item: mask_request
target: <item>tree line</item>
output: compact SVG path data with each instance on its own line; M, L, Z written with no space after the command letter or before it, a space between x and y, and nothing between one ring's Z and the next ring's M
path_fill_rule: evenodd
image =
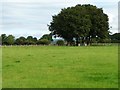
M15 36L11 35L6 36L8 35L4 34L2 34L0 37L2 42L0 43L3 45L41 45L39 44L44 45L49 45L51 43L52 39L52 38L51 34L47 34L43 35L40 39L35 38L37 37L29 36L26 38L22 36L16 39L15 40Z
M50 34L45 34L39 39L35 38L37 37L29 36L26 38L23 36L20 37L15 39L15 36L11 35L6 36L8 35L5 34L2 34L0 37L0 38L2 42L0 44L3 45L47 45L51 44L51 42L55 41L52 39L52 35ZM93 39L92 43L120 43L120 33L114 33L116 34L109 35L109 39L108 40L103 42L103 41L96 42L98 41L94 40ZM65 42L67 41L63 40L58 40L56 43L56 45L61 45L59 46L65 45ZM75 43L74 44L75 46Z

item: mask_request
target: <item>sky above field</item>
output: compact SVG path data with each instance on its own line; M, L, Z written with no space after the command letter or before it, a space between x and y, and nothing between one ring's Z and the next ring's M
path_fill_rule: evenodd
M47 24L51 24L50 23L52 19L52 16L58 14L61 10L63 8L74 6L78 4L90 4L95 5L100 8L103 8L104 12L104 13L108 14L109 18L109 23L112 28L109 30L113 33L119 32L118 31L118 1L120 0L1 0L0 3L1 8L0 9L0 31L1 29L0 34L5 33L8 35L9 34L11 34L17 37L22 36L26 36L30 35L34 36L38 38L42 36L44 34L50 33L48 29Z

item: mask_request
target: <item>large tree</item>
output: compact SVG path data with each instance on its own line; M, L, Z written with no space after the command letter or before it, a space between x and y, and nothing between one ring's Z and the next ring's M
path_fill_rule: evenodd
M74 39L76 41L76 45L78 45L81 40L83 44L84 43L86 42L88 45L91 42L92 38L103 39L107 38L107 37L109 34L109 27L108 18L107 14L104 13L102 9L103 8L98 8L95 6L89 4L87 5L81 5L79 4L74 7L70 7L62 9L60 13L57 15L53 16L53 19L49 26L49 30L51 31L53 35L60 37L63 37L68 43L72 43Z

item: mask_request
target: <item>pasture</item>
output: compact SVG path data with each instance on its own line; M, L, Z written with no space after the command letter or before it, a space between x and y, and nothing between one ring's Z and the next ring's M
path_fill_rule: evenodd
M77 47L70 47L62 46L64 47L54 46L5 46L7 47L2 47L2 71L3 69L2 76L2 87L5 88L117 88L118 86L118 47L116 46L97 46Z
M0 90L2 87L2 48L0 46Z

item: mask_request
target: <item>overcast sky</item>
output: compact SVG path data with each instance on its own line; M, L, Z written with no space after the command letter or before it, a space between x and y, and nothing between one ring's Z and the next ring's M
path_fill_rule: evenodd
M109 24L113 27L109 30L113 33L119 32L118 31L118 1L120 0L1 0L0 3L1 8L0 9L0 29L0 34L4 33L8 35L8 34L12 34L17 37L22 36L26 36L31 35L39 38L40 37L44 34L50 33L49 32L47 25L48 24L49 24L52 19L52 16L59 13L63 7L64 8L74 6L78 4L90 4L95 5L100 8L103 8L104 12L104 13L108 14L109 18Z

